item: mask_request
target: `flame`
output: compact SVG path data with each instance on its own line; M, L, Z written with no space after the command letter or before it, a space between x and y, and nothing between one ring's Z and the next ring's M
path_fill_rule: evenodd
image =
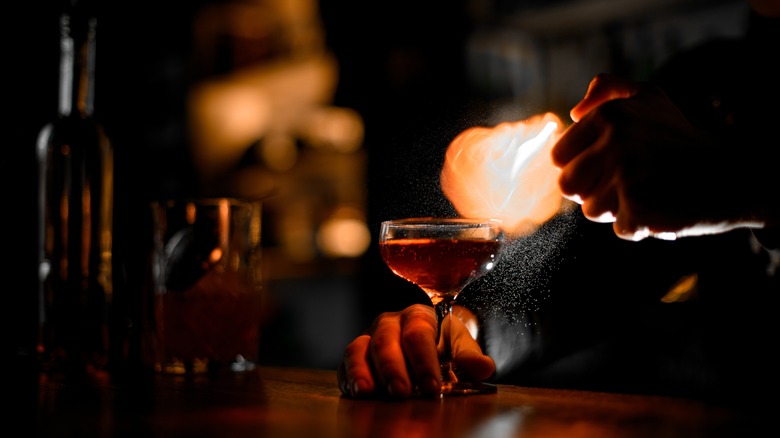
M501 219L504 223L506 233L510 235L522 235L533 231L559 211L563 198L558 186L559 169L552 164L550 150L562 134L563 124L555 114L548 112L522 121L501 123L492 128L476 127L465 130L452 141L447 150L440 180L443 192L462 217L485 217Z

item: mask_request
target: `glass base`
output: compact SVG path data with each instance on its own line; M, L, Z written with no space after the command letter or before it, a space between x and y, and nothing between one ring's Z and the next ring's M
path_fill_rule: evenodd
M461 395L484 394L492 394L497 392L497 386L493 384L477 381L468 381L460 380L454 363L445 359L440 364L442 378L442 382L440 392L440 396Z
M492 384L481 382L470 382L457 381L453 382L443 382L441 389L441 396L471 395L476 394L492 394L497 392L497 386Z

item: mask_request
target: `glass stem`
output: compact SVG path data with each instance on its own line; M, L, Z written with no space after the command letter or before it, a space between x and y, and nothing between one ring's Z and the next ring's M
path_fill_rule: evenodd
M457 381L452 361L452 343L450 334L452 325L452 309L455 298L449 295L445 295L435 306L438 328L438 333L437 346L441 368L442 380L444 383Z

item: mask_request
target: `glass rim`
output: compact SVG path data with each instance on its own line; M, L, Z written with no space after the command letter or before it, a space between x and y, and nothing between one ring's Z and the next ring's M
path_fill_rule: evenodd
M428 216L426 217L410 217L385 220L381 222L382 225L405 226L425 226L433 224L438 224L458 226L462 225L469 226L478 226L485 225L503 227L503 223L500 219L490 218L478 218L456 217L438 217Z

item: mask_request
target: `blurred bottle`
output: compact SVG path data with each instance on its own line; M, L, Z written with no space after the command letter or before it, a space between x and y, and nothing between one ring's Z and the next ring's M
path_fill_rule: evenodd
M113 198L113 149L93 113L97 20L90 6L80 2L69 2L60 19L59 109L57 118L42 129L37 142L37 155L39 171L39 284L40 326L38 350L43 370L75 376L83 376L107 370L109 353L109 325L113 288L112 280Z

